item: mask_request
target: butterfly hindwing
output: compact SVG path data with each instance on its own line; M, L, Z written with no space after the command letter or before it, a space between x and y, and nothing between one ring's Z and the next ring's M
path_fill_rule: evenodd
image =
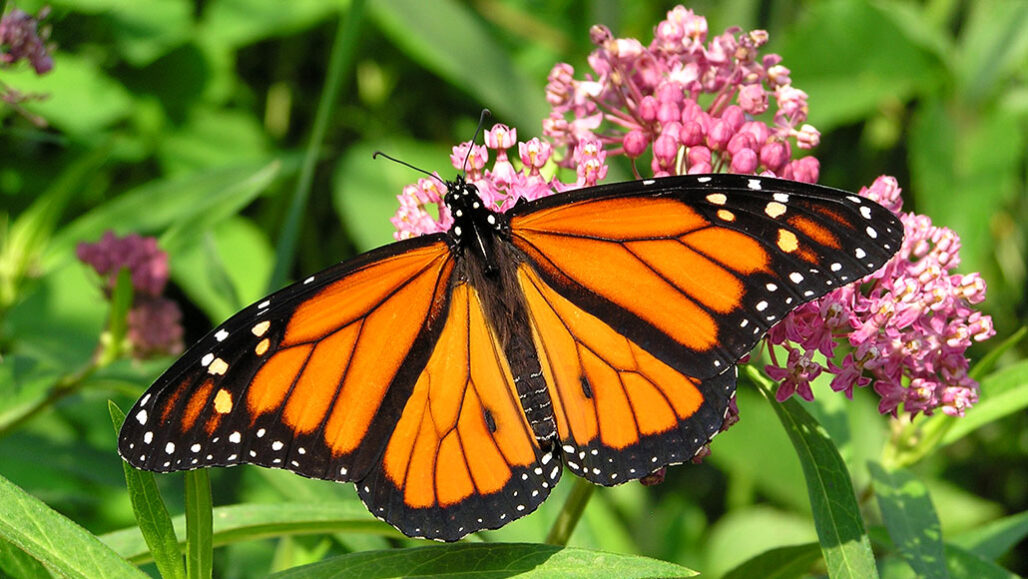
M658 468L690 460L719 430L734 392L736 375L734 367L717 376L701 380L681 374L599 319L579 308L550 287L530 267L521 268L519 277L531 315L532 327L555 415L557 430L565 462L574 473L598 484L611 485L642 477Z
M428 362L417 381L377 468L358 485L358 493L374 515L392 524L409 536L453 540L483 528L496 528L535 510L560 477L560 460L534 436L521 405L511 372L476 290L469 283L458 283L453 289L445 325Z
M751 349L765 332L794 308L875 271L900 247L903 226L888 210L872 202L844 192L776 179L730 175L675 177L573 191L512 209L512 241L523 251L546 282L561 294L685 375L704 378L720 375Z
M239 312L196 344L153 384L128 414L119 439L119 452L132 465L150 470L165 471L249 463L292 470L306 476L338 480L357 480L372 467L413 385L417 369L423 365L438 332L427 322L444 314L453 259L442 235L387 247L318 273Z

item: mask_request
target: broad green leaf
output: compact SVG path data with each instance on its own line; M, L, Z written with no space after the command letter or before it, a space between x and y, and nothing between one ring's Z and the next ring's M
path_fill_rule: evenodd
M879 508L894 545L919 576L926 577L947 577L941 527L927 489L922 482L909 472L902 469L889 471L877 463L869 461L868 466L871 473Z
M157 487L153 473L136 469L124 461L122 463L129 495L138 525L138 530L164 579L181 579L185 577L185 569L177 538L166 506ZM109 410L115 427L116 437L126 416L117 405L109 401Z
M401 536L397 531L373 518L364 506L358 502L330 502L262 504L244 504L214 508L212 545L219 546L239 542L297 534L356 533L377 533L396 538ZM127 559L138 564L150 561L149 552L138 528L133 527L101 536L101 540ZM185 516L175 516L172 520L177 536L185 537ZM179 544L180 548L185 546L184 540Z
M493 110L502 121L523 131L534 132L539 130L539 124L549 113L542 80L529 79L511 62L508 51L497 42L496 35L486 28L470 6L453 0L435 0L431 2L416 0L380 0L369 5L370 13L386 35L413 59L459 88L473 95L485 106Z
M128 116L133 106L133 98L121 84L107 75L96 62L78 54L58 51L54 57L54 68L47 74L38 76L26 66L20 66L17 70L5 71L3 82L23 93L42 93L49 96L43 100L25 102L24 108L39 115L74 139L95 144L104 133L104 129Z
M713 523L704 544L704 555L711 574L720 575L735 567L771 551L814 542L815 546L818 537L809 515L786 511L765 505L751 505L731 510ZM822 558L820 547L816 547L815 561Z
M192 231L188 226L197 219L204 219L204 226L213 225L203 216L210 210L217 212L247 196L260 191L271 171L275 171L275 164L265 160L205 171L184 177L164 180L155 180L111 199L75 220L56 234L44 260L44 267L48 269L69 257L75 245L82 241L94 242L108 229L123 234L131 231L142 234L154 234L176 223L181 223L182 232ZM296 169L294 164L286 161L279 170L282 177Z
M884 103L908 100L937 84L944 77L945 69L937 56L914 41L887 13L889 8L862 1L833 0L811 5L799 23L787 34L780 36L783 40L776 51L782 55L784 65L790 69L794 86L809 94L810 120L821 132L842 124L855 122L875 113Z
M170 256L172 267L172 277L188 296L216 322L226 319L246 305L261 298L266 287L271 268L273 250L265 232L246 219L239 217L229 217L217 225L208 233L202 235Z
M59 9L73 11L82 15L98 16L106 19L106 27L116 42L118 54L137 67L144 67L187 38L192 29L192 5L186 0L148 0L144 2L133 0L58 0L49 3Z
M1022 70L1028 56L1028 36L1024 33L1028 26L1028 2L1006 0L987 0L971 3L968 7L969 16L962 27L961 46L956 70L961 90L969 102L979 102L995 96L1006 87L1004 82L1007 76L1015 75Z
M1028 360L1024 360L1006 367L984 378L981 383L981 394L979 402L961 418L949 418L954 423L942 440L944 445L958 440L981 427L999 420L1004 417L1021 412L1028 406Z
M281 169L280 163L275 161L243 180L219 191L178 218L175 222L160 238L160 246L172 254L195 242L196 238L222 221L236 215L266 189L279 174Z
M143 573L128 563L86 530L13 484L0 475L0 539L10 542L61 575L85 579L147 577Z
M825 432L794 398L781 403L775 402L769 381L751 366L745 366L746 372L757 385L775 411L791 440L804 472L815 524L829 575L833 577L877 577L874 559L849 475L844 462Z
M357 579L396 577L451 577L456 574L467 579L508 577L515 575L520 578L551 577L577 578L595 577L599 569L606 576L627 579L639 577L686 577L696 575L695 571L670 563L644 557L543 545L519 544L464 544L460 544L356 553L333 558L317 563L284 571L270 576L277 579L321 578L331 576Z
M212 576L213 560L213 507L210 483L207 469L198 469L185 472L186 520L186 574L191 579L208 579Z
M1028 536L1028 511L989 522L964 532L952 538L949 543L989 560L996 560L1020 543Z
M988 225L997 211L1012 204L1022 193L1024 151L1028 143L1022 123L1023 113L1001 107L990 107L985 110L961 109L959 104L946 102L937 98L929 98L920 104L911 124L909 158L913 188L918 212L931 216L933 223L954 230L961 238L961 262L963 271L980 271L988 279L996 248L996 241Z
M383 158L372 159L373 152L380 150L430 172L437 171L443 179L451 178L455 172L449 161L449 152L442 148L410 141L392 141L376 146L369 144L359 144L347 149L336 167L333 182L333 201L337 212L361 251L372 249L393 241L394 226L389 221L399 206L397 199L404 186L415 183L424 176L408 168Z
M56 385L62 374L60 370L43 362L35 357L15 354L4 355L3 361L0 365L0 399L3 403L0 407L0 434L8 432L15 422L24 417L29 410L41 404Z
M214 0L205 6L199 34L213 42L233 48L249 45L270 37L293 35L339 12L348 2L341 0L291 0L286 10L283 5L279 0Z
M41 563L5 540L0 540L0 576L16 578L28 578L41 579L53 576Z
M247 162L260 162L268 158L269 146L268 138L258 120L252 113L216 107L212 105L201 105L192 108L188 113L188 119L181 125L162 134L157 155L167 176L186 175L206 170Z
M754 577L760 577L766 579L784 579L805 576L813 565L821 559L821 550L816 542L807 544L776 548L764 552L746 561L723 575L721 579L746 579Z
M778 501L802 512L810 510L810 503L804 491L803 472L795 453L782 451L788 448L789 441L772 409L750 388L740 388L737 393L739 407L746 409L745 420L741 420L726 432L719 434L712 446L712 454L708 460L725 470L731 485L750 485Z

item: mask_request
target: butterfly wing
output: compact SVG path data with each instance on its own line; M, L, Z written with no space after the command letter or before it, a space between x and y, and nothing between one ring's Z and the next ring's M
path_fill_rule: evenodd
M306 476L334 480L361 480L375 465L439 334L448 303L448 287L455 262L443 234L387 246L321 272L243 310L202 339L159 378L130 411L119 435L119 452L131 465L148 470L169 471L247 463L288 469Z
M521 407L513 376L491 323L487 320L479 294L468 282L455 284L443 331L416 385L378 465L358 486L358 492L371 512L411 536L453 541L476 530L499 527L536 509L560 477L560 465L549 447L540 446Z
M520 283L530 305L534 333L554 407L565 460L574 471L602 485L644 475L661 466L687 460L719 429L734 389L736 361L753 347L767 329L798 306L877 270L902 244L902 225L888 210L868 200L836 190L775 179L729 175L675 177L573 191L512 209L511 242L525 254L532 269L520 272Z

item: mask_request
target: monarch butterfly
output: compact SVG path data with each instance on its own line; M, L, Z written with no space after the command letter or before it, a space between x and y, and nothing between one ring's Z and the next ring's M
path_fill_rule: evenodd
M307 477L353 482L369 511L407 535L452 541L478 530L499 527L538 508L566 468L594 483L612 486L688 460L718 432L735 391L736 363L774 323L798 306L877 270L897 251L903 239L902 225L886 208L847 192L766 177L715 174L669 177L586 188L516 205L504 214L490 210L461 175L448 184L444 201L455 221L448 231L396 242L319 272L242 310L195 344L151 386L130 411L119 436L119 454L134 467L162 472L245 463L287 469Z

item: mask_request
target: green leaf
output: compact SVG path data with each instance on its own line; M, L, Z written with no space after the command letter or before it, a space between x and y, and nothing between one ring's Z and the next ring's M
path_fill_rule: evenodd
M889 8L862 1L835 0L812 4L802 20L788 34L780 36L785 40L777 51L783 58L783 64L790 69L793 85L809 94L810 121L823 132L842 124L855 122L875 113L886 103L906 100L936 85L944 76L945 70L938 56L923 47L908 35L908 29L899 26L888 14Z
M822 558L820 547L816 542L818 537L813 522L808 514L782 510L771 506L758 504L739 507L732 509L713 523L702 548L709 566L708 571L714 575L720 575L731 569L766 553L793 545L813 543L816 549L815 561Z
M1003 556L1028 536L1028 510L1021 513L990 522L960 534L950 540L949 544L962 548L978 556L991 560L996 560Z
M321 578L330 576L354 578L415 577L451 577L457 574L466 579L506 577L516 575L520 578L549 577L595 577L600 569L605 576L627 579L639 577L684 577L697 575L695 571L671 563L643 557L545 545L515 544L455 544L451 545L363 552L333 558L313 564L295 568L272 575L275 579Z
M334 533L376 533L395 538L403 537L391 527L373 518L364 506L358 502L325 502L307 503L245 504L214 508L212 544L218 546L239 542L291 535ZM139 564L149 561L149 551L138 529L134 527L102 535L101 540L131 562ZM185 516L178 516L171 520L179 537L185 536ZM183 540L179 547L186 546Z
M61 371L33 356L17 355L4 355L3 361L0 365L0 399L3 403L0 407L0 433L6 433L16 422L20 420L33 408L38 407L61 378Z
M821 559L821 553L820 546L816 543L782 547L769 550L741 564L722 576L722 579L745 579L753 577L760 577L765 579L792 578L806 575L814 564Z
M39 562L7 541L0 540L0 576L16 578L22 577L41 578L53 577L51 573Z
M226 47L235 48L250 45L269 37L293 35L322 21L347 3L340 0L291 0L285 11L280 0L214 0L204 7L199 36Z
M194 233L195 219L200 219L205 227L213 226L213 218L203 217L207 212L213 211L216 217L221 218L245 199L259 192L280 169L283 177L296 168L294 164L283 162L281 169L276 162L269 163L265 160L208 170L180 178L153 181L125 193L93 209L62 229L56 234L44 260L44 268L49 269L70 256L75 245L82 241L95 241L106 231L112 229L123 234L130 230L142 234L152 234L180 222L178 235Z
M265 232L248 220L240 217L229 217L191 244L183 245L180 250L171 256L172 276L176 284L213 320L222 321L264 295L272 265L273 250Z
M186 175L200 171L248 161L258 162L267 158L269 147L268 138L258 120L252 113L216 107L205 103L190 109L185 123L161 135L158 157L167 175Z
M422 1L418 0L380 0L370 5L371 14L386 35L410 57L457 87L468 92L497 114L497 118L523 131L538 131L540 119L546 118L549 112L542 83L527 78L511 61L508 50L497 42L496 35L486 28L470 6L451 0Z
M186 572L189 579L208 579L212 576L213 560L213 507L209 477L207 469L199 469L185 472L186 520Z
M894 545L918 575L925 577L947 577L941 527L927 488L914 475L902 469L888 471L879 463L869 462L868 466L873 480L875 493L882 516Z
M1007 416L1021 412L1028 406L1028 360L1024 360L1002 369L984 378L981 383L981 396L979 402L961 418L948 417L953 424L943 439L943 444L949 444L958 440L981 427Z
M395 213L398 207L397 196L401 194L403 187L416 182L422 176L405 167L381 158L372 160L372 154L378 149L413 165L438 170L442 175L450 167L448 153L444 148L412 141L398 140L376 145L360 143L348 149L337 164L333 180L333 203L338 214L350 233L360 251L366 251L393 241L392 234L395 229L389 220Z
M261 192L265 191L278 175L282 166L278 161L274 161L248 177L217 192L177 217L176 221L160 238L160 246L172 254L193 243L200 233L208 230L224 220L237 214L257 197Z
M1009 571L990 561L984 559L953 545L947 545L945 550L946 556L947 568L950 576L954 577L982 579L1017 579L1018 575Z
M45 118L50 124L74 138L93 144L104 135L103 129L126 118L133 109L133 99L129 92L119 83L108 76L96 62L76 54L59 51L54 56L54 68L47 74L38 76L26 66L4 72L4 84L15 87L22 93L41 93L49 95L43 100L25 102L23 106L28 110Z
M185 577L182 555L169 513L157 486L152 472L139 470L122 461L129 496L138 525L138 532L148 548L162 577L169 579L180 579ZM116 435L125 419L125 415L115 403L109 401L109 409L115 428Z
M749 365L744 370L771 404L790 438L800 460L806 481L816 528L829 575L833 577L877 577L874 559L851 482L851 478L841 457L822 427L793 398L781 403L775 403L770 381Z
M64 576L86 579L132 577L147 577L143 573L128 563L86 530L18 487L0 475L0 539L6 540L41 562L50 569Z
M910 127L909 164L918 213L930 215L934 223L948 227L960 235L961 243L961 269L965 271L980 271L987 280L997 246L991 229L988 225L999 208L1012 206L1023 192L1023 152L1028 144L1023 126L1023 113L1001 107L989 107L984 110L971 109L937 98L926 98L918 107Z
M1023 34L1028 27L1028 3L1005 0L986 0L968 4L969 17L963 22L960 57L957 63L957 74L961 90L969 102L979 102L994 96L1006 89L1005 81L1008 76L1017 74L1028 56L1028 35Z

